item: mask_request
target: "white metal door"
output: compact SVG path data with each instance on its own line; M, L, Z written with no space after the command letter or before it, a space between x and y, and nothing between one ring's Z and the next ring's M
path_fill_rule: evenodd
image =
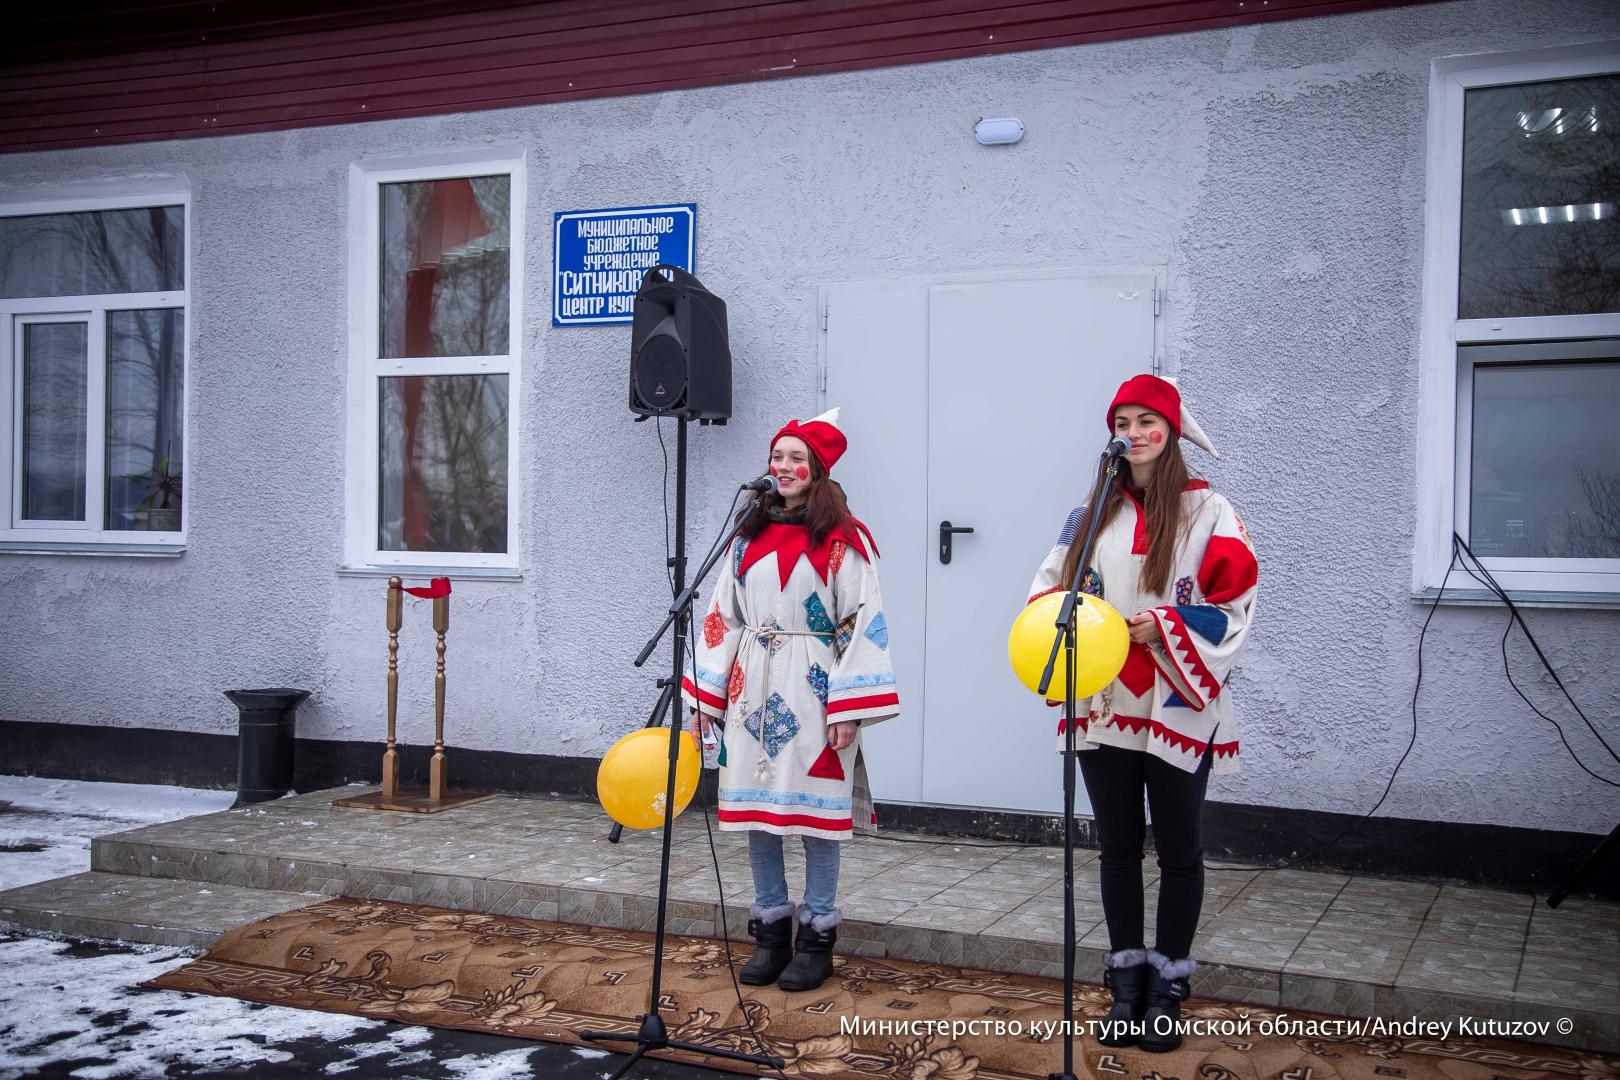
M981 280L847 285L827 289L826 405L841 405L852 449L838 469L855 513L870 524L882 549L883 582L903 715L865 736L874 793L879 800L1050 812L1061 810L1061 769L1054 747L1057 716L1014 680L1006 659L1006 636L1035 568L1050 548L1067 514L1086 494L1090 465L1107 440L1102 411L1119 382L1154 365L1154 277L1151 273L1108 276L1050 273ZM954 536L950 564L940 561L940 526L945 520L975 531Z
M1006 640L1036 567L1051 547L1068 513L1087 493L1097 456L1108 439L1103 412L1121 380L1152 367L1154 279L1146 278L1053 278L935 286L930 296L928 522L934 543L927 569L927 711L924 727L924 802L1054 812L1062 807L1060 758L1054 752L1057 715L1015 680L1007 660ZM949 565L941 562L939 527L945 520L975 532L955 536Z
M926 574L929 545L923 525L927 517L927 433L928 289L922 285L889 282L829 289L826 344L826 407L841 406L841 424L851 448L834 473L846 491L852 512L870 527L879 546L881 579L902 716L863 733L863 747L874 797L884 802L922 802L923 722L925 703Z

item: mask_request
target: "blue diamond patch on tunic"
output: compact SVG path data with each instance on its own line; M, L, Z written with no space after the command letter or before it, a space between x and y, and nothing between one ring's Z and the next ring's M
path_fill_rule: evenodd
M813 592L803 603L806 613L808 629L814 633L832 636L835 630L834 624L818 594Z
M743 580L743 563L747 544L746 540L738 539L733 545L733 570L735 578L739 581Z
M872 619L864 636L875 643L881 649L886 649L889 641L885 615L880 611Z
M800 729L795 715L780 694L773 692L765 705L751 713L744 721L746 730L760 741L767 756L773 760L781 750L793 740Z
M829 673L818 664L812 664L806 677L811 689L823 706L827 704L829 684Z

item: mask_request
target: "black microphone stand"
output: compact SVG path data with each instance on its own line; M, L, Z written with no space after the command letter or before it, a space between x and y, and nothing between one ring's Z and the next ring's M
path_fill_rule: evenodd
M1059 651L1063 651L1067 675L1064 708L1065 745L1064 760L1064 937L1063 941L1064 983L1063 1022L1065 1043L1062 1072L1048 1073L1048 1080L1077 1080L1074 1068L1074 1008L1073 989L1075 952L1074 871L1076 776L1076 726L1074 684L1077 672L1076 639L1076 611L1080 589L1089 567L1101 520L1101 510L1113 488L1119 468L1118 456L1104 454L1106 479L1087 515L1087 529L1075 570L1056 623L1057 633L1037 691L1045 696L1050 684Z
M676 813L676 783L681 731L679 691L686 646L687 617L702 580L727 551L741 527L741 520L734 522L724 541L716 547L689 586L685 584L685 492L688 418L679 419L677 443L677 502L674 557L669 560L678 592L665 619L633 663L642 667L666 632L674 624L672 678L657 681L662 693L647 726L659 724L667 708L671 727L652 976L647 1009L634 1036L617 1032L583 1031L578 1034L587 1041L635 1042L635 1050L610 1080L619 1080L649 1051L668 1049L684 1050L718 1058L781 1069L785 1063L780 1057L749 1054L671 1039L659 1012L673 824Z

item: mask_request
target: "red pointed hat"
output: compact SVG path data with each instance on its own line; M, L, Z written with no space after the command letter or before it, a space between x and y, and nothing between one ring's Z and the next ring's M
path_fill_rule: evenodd
M824 472L829 473L835 464L847 449L847 439L837 425L841 409L836 407L808 421L790 420L773 438L771 444L773 450L776 443L785 436L793 436L805 442L820 464Z
M1122 383L1108 407L1105 422L1109 431L1113 432L1114 414L1119 406L1128 404L1144 407L1162 416L1171 427L1178 438L1185 438L1214 456L1218 455L1208 437L1186 409L1174 379L1145 374L1140 374Z

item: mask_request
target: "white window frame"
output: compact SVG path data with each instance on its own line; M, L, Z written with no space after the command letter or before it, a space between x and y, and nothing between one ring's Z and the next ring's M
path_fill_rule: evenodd
M515 571L518 566L521 489L519 467L526 190L526 162L523 150L500 156L447 154L428 158L353 163L350 168L349 263L349 372L347 409L345 571L436 569ZM510 176L508 352L505 356L381 359L381 187L390 183L502 175ZM461 374L506 374L508 394L507 544L504 553L386 551L377 546L380 484L380 379L404 375L456 375Z
M106 489L106 322L107 312L175 308L182 310L182 475L188 490L191 485L191 321L188 295L192 279L192 209L189 191L133 185L126 192L114 188L106 194L38 198L30 201L0 201L0 216L8 217L104 210L130 210L158 206L182 206L184 288L178 291L0 299L0 427L0 552L179 553L184 550L191 517L190 495L181 496L181 529L171 532L104 529ZM22 520L18 479L21 456L21 395L17 379L21 327L29 323L88 321L86 515L84 523Z
M1452 532L1466 533L1470 436L1464 413L1471 397L1471 383L1457 349L1464 345L1620 337L1620 313L1481 319L1458 319L1464 94L1472 88L1566 79L1617 73L1617 43L1607 42L1553 49L1442 58L1432 62L1429 102L1423 312L1420 346L1420 396L1418 412L1417 519L1413 581L1414 595L1433 596L1452 562ZM1546 560L1484 558L1483 563L1515 599L1606 606L1620 600L1620 560ZM1453 571L1446 596L1479 597L1490 594L1465 575Z

